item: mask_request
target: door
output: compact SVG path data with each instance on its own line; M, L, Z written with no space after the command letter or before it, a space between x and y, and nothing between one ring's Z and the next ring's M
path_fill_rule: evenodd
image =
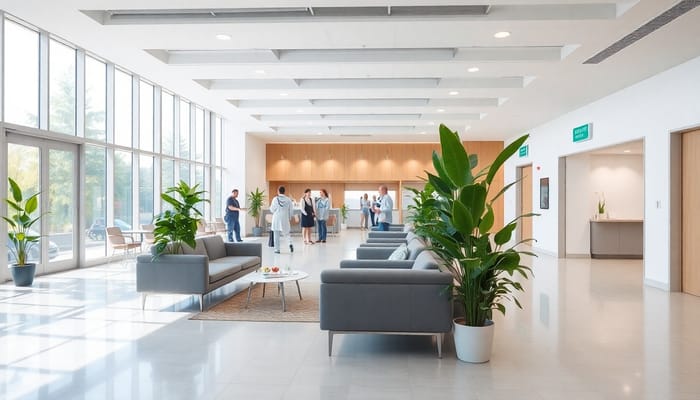
M532 204L533 202L532 197L533 192L532 185L532 165L520 167L520 175L522 178L520 185L520 191L521 195L520 204L520 209L519 211L520 215L526 214L532 212ZM532 222L532 218L524 218L520 220L520 239L528 239L533 237ZM529 241L527 244L532 245Z
M37 274L45 274L77 266L77 247L78 205L77 192L78 150L77 145L66 143L40 139L13 134L8 134L7 152L8 156L8 176L14 179L28 193L40 192L40 211L44 214L39 224L34 225L34 229L42 238L37 246L30 250L29 261L37 263Z
M700 130L683 133L682 142L682 215L681 219L682 223L681 255L682 261L681 279L682 291L693 295L700 296L700 245L700 212L697 206L700 202Z

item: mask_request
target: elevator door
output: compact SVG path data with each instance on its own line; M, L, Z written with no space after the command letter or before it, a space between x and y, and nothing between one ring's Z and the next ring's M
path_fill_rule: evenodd
M700 239L700 211L697 206L700 202L700 129L683 134L682 145L682 251L682 291L693 295L700 296Z

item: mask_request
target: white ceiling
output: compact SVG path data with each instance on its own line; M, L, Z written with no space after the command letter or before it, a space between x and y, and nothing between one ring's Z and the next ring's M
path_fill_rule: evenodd
M436 141L437 124L444 122L470 140L495 140L511 137L592 101L690 59L700 55L700 6L690 11L600 63L583 64L588 59L677 4L679 0L543 0L440 1L392 0L392 16L327 16L339 7L375 6L375 1L269 1L75 0L51 1L34 0L0 1L2 9L120 65L225 116L235 124L271 142L318 141ZM110 10L170 10L213 11L194 20L153 19L146 15L110 19ZM486 15L460 17L453 8L448 14L423 17L400 15L417 10L401 6L420 6L419 11L440 11L440 5L480 5L489 5ZM234 9L301 7L297 17L251 15L255 18L224 17ZM495 39L494 32L511 31L509 38ZM232 40L217 40L216 34L230 35ZM375 8L358 10L371 13L388 11Z

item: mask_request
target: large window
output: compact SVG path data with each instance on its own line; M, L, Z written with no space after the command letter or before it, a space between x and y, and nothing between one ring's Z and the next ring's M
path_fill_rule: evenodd
M188 162L182 161L179 164L179 179L189 184L191 184L190 175L190 165Z
M83 210L85 218L87 236L85 245L86 249L86 259L92 259L103 257L106 255L106 238L105 234L107 202L106 199L106 163L105 148L87 145L85 147L85 182L83 194Z
M179 134L180 138L179 142L180 142L179 156L184 159L189 159L191 154L190 149L190 103L182 100L180 102L179 116L180 114L180 129Z
M4 117L7 122L33 127L39 127L39 33L7 19L5 20L4 65Z
M222 217L223 211L223 207L222 196L223 198L221 179L221 169L217 168L213 169L214 175L212 192L210 198L212 198L213 206L213 217ZM245 196L243 198L243 204L246 201ZM241 195L245 195L245 193L241 193Z
M139 126L139 134L140 150L151 151L153 150L154 127L153 125L154 117L154 109L153 105L154 99L154 87L144 81L140 81L139 89L140 93L139 108L139 117L140 121Z
M115 225L123 227L132 227L133 215L133 201L132 156L132 152L114 151L114 202L113 206L114 212L114 221Z
M163 91L161 99L161 131L162 129L161 138L161 152L166 155L174 156L174 98L172 94Z
M114 143L123 146L131 146L132 144L132 80L132 76L120 70L115 70L115 98L114 105L115 109L114 116Z
M76 50L62 43L52 39L49 46L49 129L56 132L75 135L76 119Z
M195 157L196 161L204 162L204 145L205 141L204 126L204 110L198 107L195 110Z
M86 56L85 69L85 137L91 139L104 141L106 137L106 64L90 56Z
M150 224L153 218L154 206L154 194L153 161L153 157L147 156L140 156L139 161L139 224Z
M214 119L214 144L212 149L213 157L213 164L217 166L221 166L222 160L222 120L217 115Z
M163 159L161 165L161 192L165 192L167 188L174 186L174 176L175 172L174 161L169 159ZM161 200L161 204L162 210L170 209L169 204Z

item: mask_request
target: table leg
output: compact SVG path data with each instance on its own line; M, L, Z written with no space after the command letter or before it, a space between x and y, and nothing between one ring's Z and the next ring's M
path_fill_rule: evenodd
M295 281L298 291L300 301L301 300L303 300L302 297L300 290L299 281L297 280Z
M248 307L250 301L251 295L251 290L254 284L254 282L250 282L247 295L247 299L246 303L245 308L249 308Z
M263 283L263 291L262 296L264 299L265 295L265 291L266 285L267 284Z
M286 304L285 297L284 284L285 283L281 282L279 283L279 287L281 291L282 298L282 302L283 312L286 312Z

